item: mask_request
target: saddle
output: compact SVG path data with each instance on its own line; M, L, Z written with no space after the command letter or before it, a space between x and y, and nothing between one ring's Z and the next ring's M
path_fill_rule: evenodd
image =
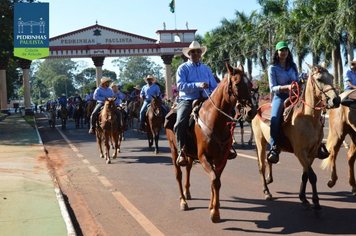
M195 120L203 102L204 102L205 99L198 99L193 101L192 106L193 107L192 112L190 115L188 127L189 127L187 131L186 144L183 148L185 153L189 156L194 159L197 159L197 150L195 142L195 137L194 130ZM164 128L172 130L174 133L174 126L176 122L177 116L177 111L176 106L172 106L171 110L168 113L165 117Z
M356 109L356 89L352 90L344 91L341 95L340 93L341 103L342 105L355 109Z

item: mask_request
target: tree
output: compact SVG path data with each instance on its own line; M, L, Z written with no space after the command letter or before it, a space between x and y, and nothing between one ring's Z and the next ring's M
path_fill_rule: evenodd
M128 57L124 58L120 58L112 61L113 64L118 67L120 72L119 77L119 81L126 83L132 83L141 85L144 85L144 81L143 78L150 74L155 76L160 83L164 82L164 78L162 78L162 72L161 74L162 67L159 65L153 62L147 57Z

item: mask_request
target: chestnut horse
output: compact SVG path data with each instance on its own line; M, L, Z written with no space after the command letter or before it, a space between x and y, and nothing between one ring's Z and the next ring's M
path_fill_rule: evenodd
M162 102L161 98L157 96L153 96L150 105L147 109L146 116L145 115L146 125L146 129L149 147L151 148L153 145L153 141L155 145L154 153L157 154L159 153L159 149L158 145L159 135L163 125L164 119L164 112L162 108Z
M312 168L313 159L318 155L318 151L322 141L323 135L323 128L322 113L325 108L329 108L338 107L340 103L340 99L333 85L333 77L326 69L319 66L309 66L311 70L309 77L306 82L301 96L297 96L297 101L292 103L294 106L289 119L282 124L282 129L286 143L279 143L283 151L294 153L303 167L302 180L300 188L299 197L305 207L309 207L310 205L306 197L306 186L308 179L312 187L312 199L315 209L320 209L316 183L317 179L316 175ZM272 196L267 186L269 183L273 182L272 171L272 165L268 163L269 176L266 181L265 171L266 167L266 146L270 138L270 127L268 123L264 121L259 113L252 121L252 126L256 144L259 170L263 186L263 191L265 195L265 199L270 200ZM262 106L271 106L267 103Z
M88 101L87 101L85 109L85 122L87 125L89 129L90 126L90 118L94 109L96 105L96 100L90 100Z
M330 110L329 115L329 131L327 141L327 149L329 150L330 154L328 158L322 161L321 167L331 169L331 175L330 179L327 184L331 188L335 185L338 178L336 170L336 158L342 144L345 139L346 135L349 135L351 140L349 149L347 153L347 157L349 168L349 183L352 188L352 194L356 197L356 184L354 170L354 166L356 158L356 115L355 108L342 105L338 108ZM340 95L341 98L345 96L350 92L345 92ZM355 91L352 93L356 93L356 89Z
M244 75L243 67L233 68L228 64L226 64L228 72L227 76L221 81L208 99L203 102L199 111L195 110L196 117L195 125L187 132L189 137L187 143L192 144L185 150L188 157L188 163L186 167L186 179L184 193L182 185L182 172L181 167L176 164L178 153L175 136L172 125L176 120L168 121L169 125L165 125L166 133L170 146L172 158L180 193L180 204L181 210L188 210L187 200L191 200L190 189L190 173L192 166L193 158L198 158L205 171L208 173L211 181L211 197L209 206L210 212L210 219L215 223L220 221L220 215L219 211L220 205L219 193L221 185L220 178L227 162L227 158L232 144L232 135L236 120L230 116L238 100L244 106L249 106L250 110L245 112L244 115L253 117L257 107L253 107L250 95L250 82Z
M107 98L102 109L99 114L98 120L99 124L97 124L95 131L97 142L99 149L101 158L105 158L107 164L111 164L110 155L110 139L114 144L114 152L112 156L113 160L117 157L118 153L118 148L119 128L117 119L115 102L115 98ZM104 141L105 148L105 154L103 151L102 145Z

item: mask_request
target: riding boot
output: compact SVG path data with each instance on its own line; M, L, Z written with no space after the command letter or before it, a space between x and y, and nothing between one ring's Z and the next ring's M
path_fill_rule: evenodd
M330 154L327 149L324 143L322 143L319 148L318 153L318 154L317 158L322 159L324 159L328 158L328 157Z
M237 153L233 146L231 146L231 150L230 148L229 153L227 159L230 160L235 159L237 157Z
M279 151L277 147L278 146L273 146L269 152L267 158L268 162L273 163L271 164L275 164L279 162Z
M179 166L186 166L188 163L186 156L184 152L184 150L180 150L178 154L177 161L176 159L176 164Z
M90 125L90 128L88 133L91 134L95 134L96 123L96 119L93 115Z

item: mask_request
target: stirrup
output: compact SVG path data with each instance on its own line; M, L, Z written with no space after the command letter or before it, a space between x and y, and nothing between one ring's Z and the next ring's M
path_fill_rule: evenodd
M272 148L268 154L267 158L268 162L273 163L271 164L275 164L279 162L279 154L277 150L273 149Z
M324 143L323 142L319 148L318 153L318 154L317 158L320 159L324 159L328 158L330 154L327 149Z

